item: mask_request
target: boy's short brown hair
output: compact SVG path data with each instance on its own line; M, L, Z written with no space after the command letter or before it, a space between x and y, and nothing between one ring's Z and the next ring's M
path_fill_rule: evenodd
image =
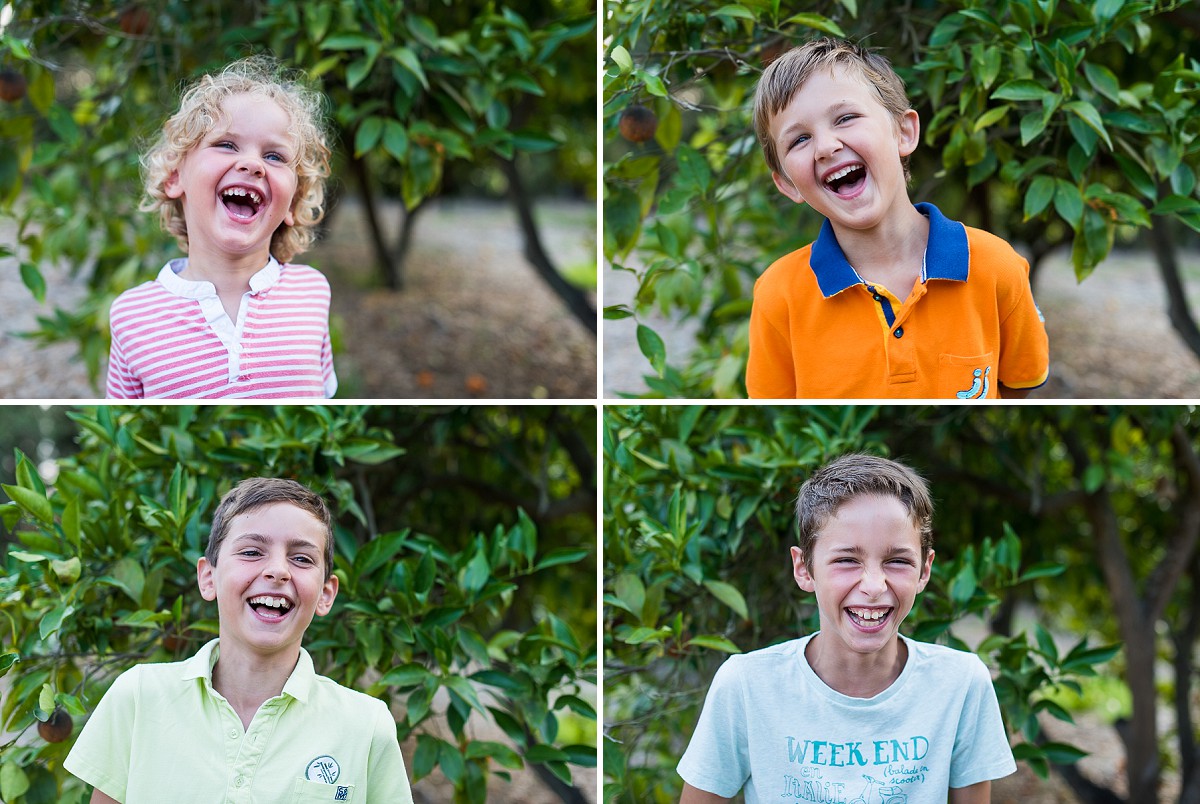
M808 79L819 69L831 71L840 65L875 89L883 106L898 120L911 106L903 83L887 59L852 42L825 37L811 41L782 54L768 65L758 83L754 100L754 128L766 160L772 172L783 174L782 164L770 133L771 121L791 100ZM901 158L906 180L910 178L908 156Z
M242 480L223 496L214 514L205 556L210 565L216 566L220 547L228 533L233 519L239 515L278 503L291 504L310 514L323 524L325 532L324 560L325 580L332 574L334 547L332 529L332 515L322 497L296 481L279 478L256 477Z
M932 526L933 504L926 481L911 468L893 460L865 454L849 454L838 458L817 470L800 487L796 503L796 514L800 547L806 565L811 573L813 551L818 533L843 504L856 497L870 494L895 497L904 505L920 535L922 563L926 560L932 547Z

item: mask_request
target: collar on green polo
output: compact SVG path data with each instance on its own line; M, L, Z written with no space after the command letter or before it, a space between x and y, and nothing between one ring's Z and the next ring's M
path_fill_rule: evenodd
M921 202L913 206L929 219L930 228L921 277L923 283L930 279L942 279L966 282L969 274L969 250L965 228L962 223L948 219L933 204ZM867 284L847 260L838 243L830 221L826 219L810 252L810 265L816 277L823 296L829 298L854 285Z
M203 679L211 690L212 682L212 671L219 657L219 639L213 639L204 645L194 656L180 663L180 680ZM303 703L307 702L316 677L315 666L309 653L301 646L297 663L285 684L281 692Z

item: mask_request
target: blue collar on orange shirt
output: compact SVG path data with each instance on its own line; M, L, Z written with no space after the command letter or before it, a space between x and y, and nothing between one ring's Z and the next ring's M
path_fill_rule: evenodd
M948 219L931 203L917 203L915 208L929 218L930 227L921 280L942 279L967 282L969 268L969 251L965 228L961 223ZM838 243L830 221L826 219L810 252L810 264L824 297L829 298L854 285L867 284L848 262Z

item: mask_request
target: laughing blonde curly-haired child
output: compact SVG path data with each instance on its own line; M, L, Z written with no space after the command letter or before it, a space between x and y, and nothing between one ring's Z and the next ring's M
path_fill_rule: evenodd
M204 76L183 93L179 107L143 158L146 197L140 209L158 213L164 229L174 235L188 257L171 260L153 280L123 293L113 304L110 315L112 338L107 388L109 398L272 398L332 396L337 388L328 326L329 284L314 268L289 262L311 245L324 211L324 183L329 174L330 152L324 127L323 96L286 72L274 59L260 56L234 62L217 74Z

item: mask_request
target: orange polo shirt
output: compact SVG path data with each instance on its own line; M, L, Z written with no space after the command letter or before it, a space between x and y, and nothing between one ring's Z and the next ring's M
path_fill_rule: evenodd
M773 263L756 281L750 326L750 346L746 383L751 398L930 398L967 399L1000 398L999 385L1028 390L1046 382L1049 364L1047 333L1030 289L1028 263L1001 238L948 219L932 204L922 203L915 207L930 219L929 235L921 277L905 300L900 300L885 287L865 281L846 260L827 219L816 242Z

